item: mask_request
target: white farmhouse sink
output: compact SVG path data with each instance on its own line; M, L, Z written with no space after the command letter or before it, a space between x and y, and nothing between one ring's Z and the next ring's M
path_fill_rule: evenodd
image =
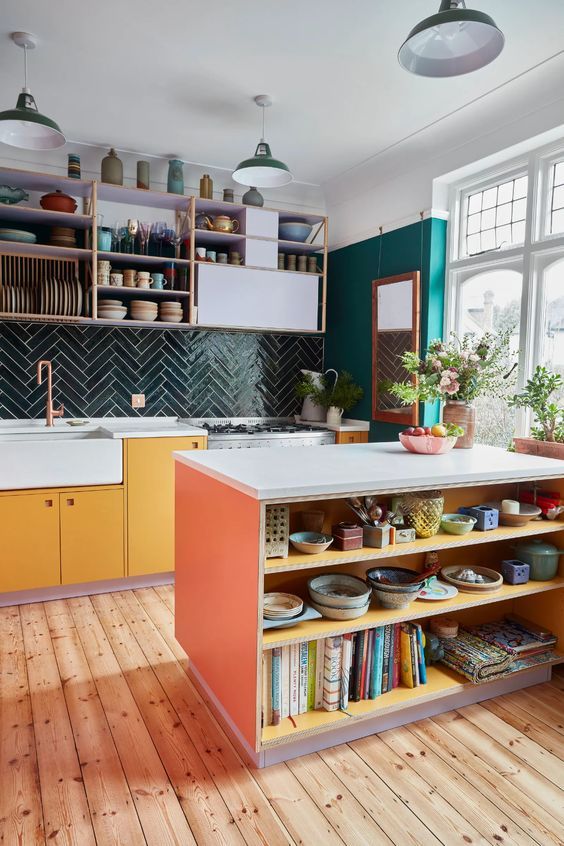
M54 429L35 430L27 432L0 432L0 490L11 490L37 488L114 484L121 484L123 477L122 454L122 442L106 436L101 430L87 431L58 431Z

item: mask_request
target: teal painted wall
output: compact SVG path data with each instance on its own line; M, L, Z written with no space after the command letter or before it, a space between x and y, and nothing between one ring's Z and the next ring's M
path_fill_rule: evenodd
M356 381L364 388L364 399L346 415L365 420L371 420L372 335L371 310L372 281L378 277L384 277L421 269L421 350L425 349L430 339L442 337L443 327L445 264L446 256L446 221L434 217L419 222L331 252L328 259L327 327L325 347L325 367L351 371ZM371 440L394 440L401 427L390 423L371 422ZM427 426L438 420L438 406L421 408L420 420ZM380 238L382 238L381 267L378 274Z

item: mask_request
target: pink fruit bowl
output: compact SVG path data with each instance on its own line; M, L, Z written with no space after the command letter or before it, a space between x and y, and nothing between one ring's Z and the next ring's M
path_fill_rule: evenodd
M437 455L446 453L452 450L457 440L457 436L438 437L430 435L407 435L399 433L399 438L400 442L404 448L413 453L432 455Z

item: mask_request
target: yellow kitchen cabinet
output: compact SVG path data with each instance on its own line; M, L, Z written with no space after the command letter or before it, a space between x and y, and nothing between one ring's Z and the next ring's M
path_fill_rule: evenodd
M128 535L128 575L133 576L174 570L174 516L175 512L174 465L172 453L177 450L205 449L207 439L202 437L134 438L126 440L127 531Z
M119 578L125 576L124 549L124 516L123 491L105 489L63 493L59 493L61 538L61 576L62 584L71 584L98 580Z
M336 432L335 444L368 443L368 431L344 431L342 432Z
M60 584L59 507L58 493L52 494L12 494L0 496L0 592L26 590Z

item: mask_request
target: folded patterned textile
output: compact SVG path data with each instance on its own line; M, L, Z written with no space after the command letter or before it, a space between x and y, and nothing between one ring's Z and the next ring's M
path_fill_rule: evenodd
M444 652L441 662L476 684L488 681L504 675L512 668L514 657L498 647L483 640L462 629L456 638L440 639Z

